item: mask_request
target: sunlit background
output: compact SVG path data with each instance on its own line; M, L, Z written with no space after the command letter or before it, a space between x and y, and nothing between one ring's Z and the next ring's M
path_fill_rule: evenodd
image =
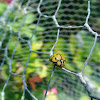
M22 75L25 70L25 81L28 89L37 99L42 100L46 91L47 85L54 65L49 60L50 54L40 54L32 52L29 58L30 49L29 51L29 44L24 40L30 40L35 28L39 17L39 13L37 12L37 8L40 0L0 0L0 93L2 93L4 85L9 76L10 71L19 75ZM54 49L54 53L59 53L65 57L66 61L65 68L76 73L81 71L93 45L94 41L94 35L85 28L72 29L64 28L60 28L60 34L59 39ZM52 79L50 85L46 100L90 100L87 92L84 87L79 78L71 74L66 72L59 68L56 68ZM85 23L88 12L87 13L88 4L88 0L62 0L61 5L57 14L56 18L60 26L83 26ZM44 53L50 51L56 40L57 36L57 31L58 29L54 22L52 18L44 17L42 16L36 30L34 34L31 42L31 46L32 50L38 51ZM95 48L87 65L84 71L84 78L87 82L91 92L96 97L100 98L100 37L98 37ZM11 76L4 91L5 95L4 96L5 100L21 100L22 95L24 90L24 86L23 84L22 77L18 76L12 75ZM91 14L89 20L89 24L93 30L100 34L100 0L91 0ZM41 13L49 16L53 16L58 6L59 0L43 0L43 1L40 7ZM24 100L34 100L26 90ZM22 39L18 39L20 33ZM0 96L0 100L3 100L1 94ZM27 66L26 64L28 59L29 59ZM25 66L27 67L24 71Z

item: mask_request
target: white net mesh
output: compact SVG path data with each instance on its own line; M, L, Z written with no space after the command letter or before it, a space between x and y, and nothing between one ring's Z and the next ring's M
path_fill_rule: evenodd
M1 100L19 100L21 97L21 100L44 100L46 96L46 100L87 100L100 100L100 49L100 43L99 36L100 28L99 30L100 24L100 13L99 15L100 10L99 5L100 7L100 0L93 0L90 5L90 0L48 0L23 0L19 1L17 0L13 0L8 6L1 4L0 12L1 17L0 18L0 84ZM49 57L54 53L59 53L66 58L66 63L64 68L55 68L53 64L49 61ZM55 88L58 92L56 93L50 92ZM4 11L1 10L2 8L7 9ZM43 92L47 87L47 90L43 93ZM89 24L88 22L89 19Z

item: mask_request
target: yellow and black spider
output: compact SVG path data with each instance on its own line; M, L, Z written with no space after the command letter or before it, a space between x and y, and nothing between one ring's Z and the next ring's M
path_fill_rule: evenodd
M57 53L56 53L52 55L51 56L49 60L54 63L54 65L58 66L56 67L62 67L60 68L64 67L65 63L65 59L61 54Z

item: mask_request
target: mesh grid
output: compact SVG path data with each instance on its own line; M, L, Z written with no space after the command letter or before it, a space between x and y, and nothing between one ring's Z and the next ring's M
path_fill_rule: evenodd
M24 87L21 92L22 96L20 96L21 100L25 100L27 93L35 100L41 99L47 96L46 91L45 96L40 98L35 95L37 94L47 87L47 91L49 88L56 87L59 92L63 91L61 95L57 95L58 100L62 100L62 97L66 98L66 97L70 100L81 100L82 95L88 98L100 100L100 87L95 84L99 84L100 74L99 75L100 69L99 70L100 62L100 55L98 47L100 47L99 42L99 30L100 32L99 25L99 17L100 17L99 13L100 9L99 7L100 1L91 1L91 6L90 5L90 0L62 0L49 0L51 1L43 0L36 0L32 1L30 0L26 1L22 0L21 1L13 0L11 4L9 4L6 10L0 18L0 48L1 56L0 63L1 73L5 73L3 68L7 68L8 77L5 79L7 80L4 84L3 88L1 91L1 100L4 100L6 97L5 89L9 86L20 83ZM46 72L47 76L47 82L43 81L42 86L40 91L31 91L26 83L28 76L29 78L30 73L37 74L44 78L41 73L44 73L43 70L44 68ZM65 68L60 69L52 66L54 65L49 62L49 56L56 52L61 53L66 59L66 63ZM32 69L31 71L27 72L28 68ZM48 85L48 80L52 84ZM89 19L89 24L87 23ZM90 12L91 12L91 16L90 17ZM90 11L90 7L91 7L91 11ZM37 72L33 72L35 70ZM52 72L52 76L50 76ZM48 79L53 78L50 80Z

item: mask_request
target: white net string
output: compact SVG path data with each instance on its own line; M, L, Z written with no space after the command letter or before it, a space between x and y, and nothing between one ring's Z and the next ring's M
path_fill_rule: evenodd
M3 50L4 52L4 57L2 58L2 62L0 66L1 69L4 64L5 59L9 60L8 61L9 69L9 75L7 80L3 87L2 91L1 92L1 100L5 100L5 92L4 92L7 86L12 75L22 77L22 82L24 86L24 89L21 98L21 100L24 100L25 96L25 91L27 91L34 100L39 100L35 96L27 87L27 85L25 79L25 73L27 69L31 54L34 53L45 55L51 56L53 54L54 50L55 49L58 42L59 41L60 33L62 30L63 29L70 29L70 30L75 29L79 29L86 28L94 37L94 42L90 51L85 62L84 61L84 66L80 66L83 67L81 71L79 72L77 72L71 71L65 68L60 69L60 70L64 70L67 74L68 73L72 75L75 75L75 77L79 78L84 87L88 94L88 95L91 99L91 100L95 99L100 100L100 98L97 97L93 95L90 89L89 83L84 74L84 70L85 70L91 56L96 45L97 40L100 35L96 32L92 30L92 29L88 23L88 21L90 17L90 11L91 13L90 6L90 0L88 0L87 6L88 4L87 15L85 21L85 23L81 26L82 25L78 26L68 25L69 26L59 25L59 24L57 16L58 13L62 4L62 0L59 0L57 6L57 7L54 14L49 16L50 15L43 14L41 10L41 6L43 2L43 0L40 0L40 1L37 6L37 11L39 16L38 17L35 27L29 40L22 38L21 33L21 31L23 27L25 24L26 19L28 15L29 14L35 11L27 11L32 8L30 6L32 2L33 1L29 0L28 1L24 7L24 9L22 5L23 1L23 0L20 3L17 9L19 11L17 12L23 11L23 20L20 25L20 28L18 29L16 41L11 57L9 57L9 51L8 53L10 41L12 37L13 33L13 25L17 20L18 17L16 13L16 16L12 22L14 23L10 24L11 23L11 19L7 20L6 18L7 12L8 14L12 13L12 18L13 16L13 14L16 8L17 2L19 2L20 1L13 0L13 2L9 5L7 9L1 17L0 20L1 23L4 23L0 25L2 29L2 25L7 28L7 30L5 30L5 34L3 34L3 38L1 40L1 45L0 47L2 47L2 44L7 34L7 31L8 30L10 31L10 35L9 35L7 44L6 44L5 48L0 48L0 50ZM36 32L42 18L51 18L56 26L57 30L56 33L57 31L56 39L55 43L53 43L51 48L48 49L50 50L46 52L33 50L31 44L34 37L34 35ZM14 56L15 56L19 41L20 41L24 43L25 41L28 53L29 51L28 55L27 60L25 59L26 64L23 66L25 66L22 74L18 74L13 72L12 69L13 69L12 62L13 58L14 60ZM51 78L53 77L54 70L53 69ZM50 85L50 83L53 79L50 79L49 83ZM46 93L44 99L45 100L47 92L46 90ZM49 84L47 87L47 90L49 89ZM13 10L11 11L8 9L12 9L13 7ZM3 32L4 31L1 31L1 35ZM63 74L65 74L64 72ZM24 62L24 59L23 60Z

